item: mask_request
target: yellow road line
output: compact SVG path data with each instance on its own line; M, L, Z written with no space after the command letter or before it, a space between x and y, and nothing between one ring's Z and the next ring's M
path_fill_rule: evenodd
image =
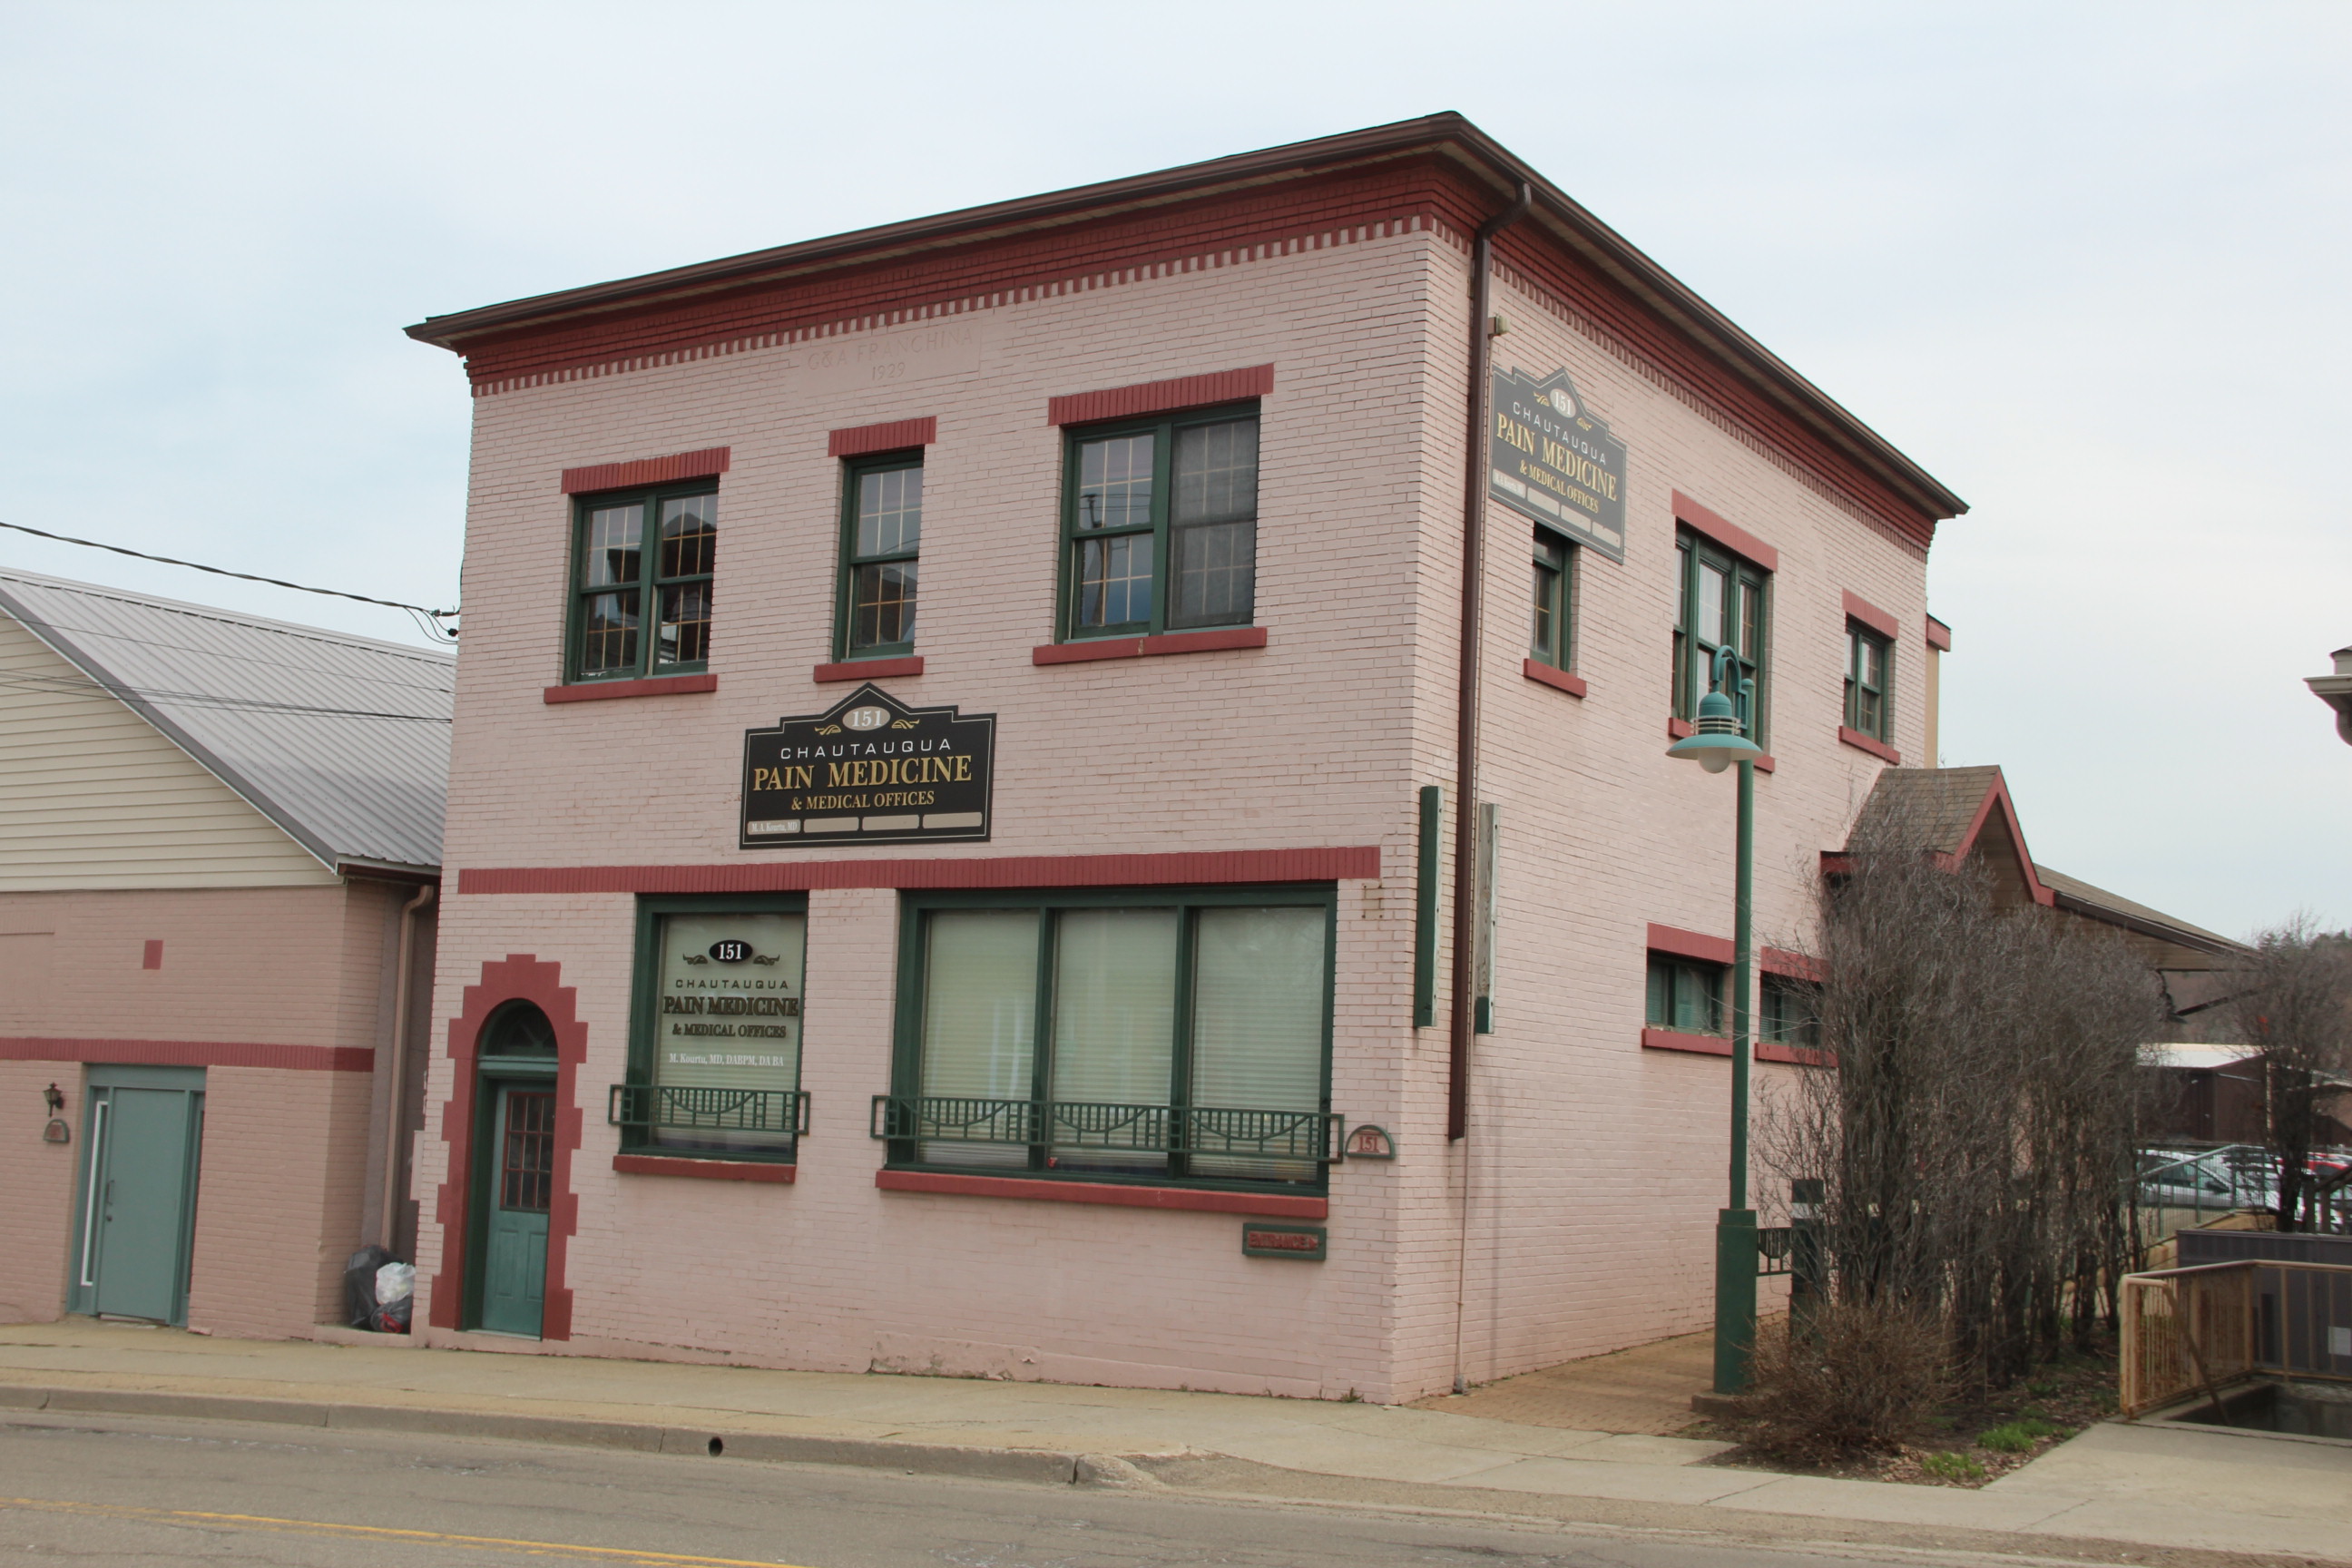
M744 1560L563 1542L479 1536L227 1513L84 1503L68 1500L0 1498L0 1507L174 1523L242 1527L309 1532L341 1537L423 1543L474 1549L567 1553L591 1559L664 1565L667 1568L794 1568L771 1560Z

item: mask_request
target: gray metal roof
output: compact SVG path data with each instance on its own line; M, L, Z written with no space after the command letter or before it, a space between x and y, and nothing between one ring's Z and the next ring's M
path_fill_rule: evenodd
M79 669L95 686L120 699L336 872L362 873L373 868L431 872L439 867L448 769L455 656L71 581L0 569L0 607Z

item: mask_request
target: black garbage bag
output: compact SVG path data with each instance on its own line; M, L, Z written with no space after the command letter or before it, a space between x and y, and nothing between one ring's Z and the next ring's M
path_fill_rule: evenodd
M375 1272L384 1264L393 1260L393 1255L382 1246L371 1245L352 1255L344 1272L347 1323L352 1328L370 1329L374 1327L378 1306L375 1297Z

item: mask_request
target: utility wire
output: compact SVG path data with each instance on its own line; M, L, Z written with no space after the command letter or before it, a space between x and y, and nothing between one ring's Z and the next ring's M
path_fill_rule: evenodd
M320 588L158 555L121 546L59 534L13 522L0 521L0 527L43 538L242 580L388 607L400 608L424 619L419 623L434 635L454 641L457 632L441 623L456 619L459 613L457 609L436 610L399 601L388 601L338 590Z

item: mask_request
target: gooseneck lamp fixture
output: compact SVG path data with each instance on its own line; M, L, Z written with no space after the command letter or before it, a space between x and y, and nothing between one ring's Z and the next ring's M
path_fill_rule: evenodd
M1732 650L1727 646L1716 653L1710 689L1698 703L1694 732L1668 748L1668 756L1696 760L1711 774L1738 764L1736 866L1728 1205L1719 1212L1716 1241L1714 1392L1736 1395L1747 1386L1756 1334L1758 1247L1756 1213L1748 1204L1754 762L1765 753L1747 734L1752 724L1753 680L1740 679L1737 704L1726 689L1734 668Z

